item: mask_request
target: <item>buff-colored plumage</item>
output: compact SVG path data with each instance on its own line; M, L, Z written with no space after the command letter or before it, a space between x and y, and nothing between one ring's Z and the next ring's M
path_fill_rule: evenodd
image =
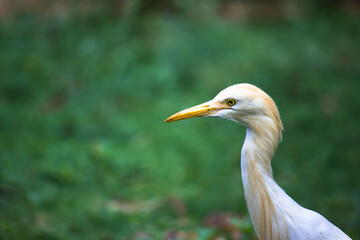
M260 239L265 240L285 240L289 239L340 240L350 239L346 234L318 213L304 208L299 205L282 190L273 179L271 165L271 159L278 145L283 127L277 108L273 100L264 92L260 89L250 84L238 84L229 87L220 92L213 100L182 111L172 116L165 121L169 122L198 116L219 117L231 120L240 123L246 127L246 138L241 153L241 169L246 201L251 218L256 231Z

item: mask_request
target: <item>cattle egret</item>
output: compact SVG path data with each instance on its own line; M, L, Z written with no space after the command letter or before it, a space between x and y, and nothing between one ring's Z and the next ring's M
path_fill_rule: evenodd
M231 86L223 90L213 99L204 103L179 112L166 119L165 122L171 122L196 117L218 117L228 119L236 122L246 127L246 137L241 152L241 168L242 178L246 201L252 222L259 238L263 240L308 239L322 240L325 239L337 240L350 239L348 236L322 216L316 212L303 208L284 192L273 179L271 165L271 159L281 139L283 127L276 104L265 92L253 85L244 83Z

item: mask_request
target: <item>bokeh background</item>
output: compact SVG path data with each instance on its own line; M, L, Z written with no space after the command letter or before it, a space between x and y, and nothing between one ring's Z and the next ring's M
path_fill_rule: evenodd
M1 0L0 5L0 239L216 239L256 239L247 212L240 175L240 152L245 132L244 128L232 122L216 119L195 119L164 125L163 120L175 112L210 99L227 86L242 82L254 83L272 96L279 108L285 129L283 140L272 162L275 179L284 190L304 207L316 210L342 229L354 239L360 239L360 92L360 4L356 1L296 1L144 0L75 0Z

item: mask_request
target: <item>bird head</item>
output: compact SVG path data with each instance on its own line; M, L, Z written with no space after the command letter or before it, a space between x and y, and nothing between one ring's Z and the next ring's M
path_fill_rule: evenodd
M244 83L233 85L221 91L214 99L199 105L186 109L175 114L166 119L165 122L171 122L196 117L217 117L231 120L241 124L247 128L256 132L259 131L270 128L275 131L281 136L282 125L276 105L272 99L264 91L253 85Z

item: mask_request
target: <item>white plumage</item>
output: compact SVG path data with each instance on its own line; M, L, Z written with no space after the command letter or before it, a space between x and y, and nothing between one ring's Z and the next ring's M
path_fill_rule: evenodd
M283 128L277 108L273 100L264 92L260 89L250 84L236 84L225 89L218 94L213 100L182 111L171 116L164 122L170 122L199 116L210 117L218 117L228 119L244 125L247 129L246 134L246 138L241 153L241 169L245 195L249 213L258 236L261 240L311 239L344 240L350 238L338 228L318 213L304 208L299 205L282 190L273 179L271 165L271 159L281 138L281 133Z

